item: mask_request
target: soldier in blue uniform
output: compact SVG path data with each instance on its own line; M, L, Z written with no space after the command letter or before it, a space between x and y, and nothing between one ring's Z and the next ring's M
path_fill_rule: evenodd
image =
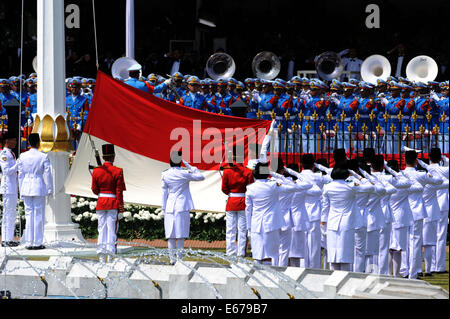
M338 132L334 132L337 134L338 148L344 148L348 150L350 149L349 133L348 128L349 124L353 124L354 116L359 106L359 102L357 98L353 93L357 86L347 82L342 83L343 87L343 94L342 98L337 101L336 114L336 119L339 120L338 127ZM342 114L344 114L343 121L342 120Z
M439 115L438 119L441 121L438 126L440 134L439 135L439 142L442 143L442 152L445 153L449 151L448 146L449 148L449 117L450 113L449 106L449 82L448 81L440 83L441 95L441 99L437 102L439 109ZM444 121L442 122L442 117L445 117ZM444 143L441 142L444 137Z
M10 91L10 84L9 80L5 79L0 79L0 134L3 135L8 129L8 115L5 108L4 109L3 104L5 104L13 98L11 94L9 93Z
M388 82L385 81L381 79L377 79L376 94L377 97L389 97L390 94L388 90Z
M358 144L356 147L357 149L362 151L368 144L370 140L367 135L368 132L370 135L375 129L376 125L376 121L370 121L370 115L372 111L376 117L379 108L376 102L380 99L375 99L372 93L373 86L369 83L362 81L359 86L360 86L360 95L358 108L357 110L360 116L358 121L354 120L353 124L354 128L353 132L358 133L355 135L355 139ZM363 126L365 126L367 133L363 135Z
M236 100L238 95L236 91L237 82L234 78L230 78L228 81L228 91L231 96Z
M389 84L389 89L392 95L388 99L388 103L385 107L385 111L387 112L388 116L386 128L387 129L385 141L386 145L386 149L388 154L399 154L398 143L398 132L402 129L402 125L399 121L398 114L403 111L403 110L406 105L406 101L400 96L403 86L403 84L391 81ZM392 126L396 129L393 135L391 129Z
M197 76L192 76L187 80L188 86L188 90L181 98L179 102L182 105L186 106L200 110L208 110L207 104L203 95L199 92L200 82Z
M413 91L413 87L404 83L401 87L401 98L405 100L404 106L402 110L402 114L403 116L401 125L402 135L402 147L403 145L411 147L410 142L413 138L411 123L411 117L415 109L415 100L411 96L411 92ZM408 128L408 130L405 129ZM408 133L405 132L408 131Z
M68 113L69 122L69 126L71 130L73 138L73 149L76 150L80 139L81 135L89 110L89 102L86 97L82 96L80 93L81 83L77 79L73 79L70 85L71 94L66 97L66 110Z
M438 112L438 108L434 100L429 97L429 89L427 85L421 82L417 82L415 85L416 92L415 103L415 110L417 117L415 124L413 119L411 119L412 126L415 130L415 139L416 137L415 145L422 149L424 153L428 153L429 146L427 142L428 140L428 135L431 134L432 128L432 123L427 121L426 117L428 112L433 116L437 117ZM424 133L420 135L420 129L422 125L425 130Z
M261 119L266 120L272 120L272 116L271 115L278 102L278 97L274 95L272 84L270 81L266 80L261 80L262 87L262 91L261 92L257 98L259 104L258 109L262 112Z
M172 82L172 87L175 91L176 93L169 89L165 98L166 100L177 103L182 96L186 93L186 89L183 87L183 83L184 77L180 72L176 72L171 76Z
M24 88L23 84L24 82L21 83L21 78L17 77L11 77L11 90L12 88L11 94L17 101L21 102L21 103L23 107L26 103L28 96L28 95Z
M28 137L31 133L34 120L33 115L37 113L37 82L36 78L30 78L25 81L25 86L28 91L28 95L27 100L25 106L22 107L21 112L21 137L20 141L22 149L27 149L28 144Z
M309 91L310 97L305 102L304 111L303 109L304 116L303 120L300 124L302 127L303 152L310 153L316 153L319 145L320 137L318 139L316 133L319 132L319 128L322 123L325 125L324 121L326 116L326 112L329 104L329 101L324 98L321 94L323 88L319 82L312 80L309 84ZM313 119L315 113L317 116L316 120Z
M0 106L10 101L13 97L10 92L11 90L11 85L9 80L7 79L0 79Z
M124 83L148 93L150 93L148 87L145 83L144 81L140 81L141 71L142 68L141 65L136 63L128 68L129 75L128 79L124 81Z
M231 112L230 106L234 101L233 96L227 91L228 83L226 80L220 79L217 82L218 91L211 100L210 105L210 109L219 114L232 115L232 110Z

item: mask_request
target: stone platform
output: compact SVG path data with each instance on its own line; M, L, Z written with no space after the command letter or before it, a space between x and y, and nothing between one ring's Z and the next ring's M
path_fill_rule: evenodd
M0 256L0 267L1 273L0 290L6 289L11 291L12 298L103 298L200 299L253 299L304 298L393 299L413 298L418 299L449 299L448 291L421 280L412 280L360 273L291 267L274 267L257 265L249 263L232 263L228 265L187 261L178 261L174 266L158 262L142 262L135 258L116 258L110 263L101 263L93 260L64 256L51 256L48 261L26 260L17 256Z

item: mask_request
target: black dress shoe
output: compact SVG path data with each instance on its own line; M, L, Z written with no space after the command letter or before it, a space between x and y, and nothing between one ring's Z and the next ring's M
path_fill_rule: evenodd
M446 270L445 270L444 271L434 272L437 274L446 274L450 272Z
M421 277L424 276L423 272L419 272L417 275L419 276L417 277Z
M8 245L11 247L15 247L19 246L19 243L14 241L10 241L9 243L8 241Z
M34 250L46 249L44 248L47 248L43 245L38 246L34 247Z
M29 250L33 250L36 248L32 246L26 246L25 249Z
M430 277L433 275L430 273L425 273L424 276L426 277Z

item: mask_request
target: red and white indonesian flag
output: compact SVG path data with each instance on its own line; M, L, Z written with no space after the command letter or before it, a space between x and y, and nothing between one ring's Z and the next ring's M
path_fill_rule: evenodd
M225 211L226 196L221 191L221 175L218 167L226 162L224 141L228 141L230 151L234 145L244 148L247 159L248 143L261 143L270 126L270 121L254 120L205 112L166 101L116 80L99 71L97 77L94 97L75 158L65 184L67 194L96 198L91 189L91 175L88 169L89 164L96 165L95 156L90 142L91 138L100 153L102 144L109 143L114 144L116 153L115 165L123 168L125 181L127 189L124 193L124 202L154 206L161 206L162 195L161 186L161 173L169 167L170 151L182 150L184 160L197 167L207 178L203 181L190 183L190 188L196 210L204 211L221 212Z

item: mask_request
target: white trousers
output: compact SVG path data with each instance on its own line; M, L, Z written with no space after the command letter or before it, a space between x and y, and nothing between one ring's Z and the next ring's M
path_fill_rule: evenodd
M285 230L280 230L280 244L279 251L278 266L283 267L284 267L288 266L289 260L289 254L292 236L292 230L290 227Z
M170 238L168 240L168 246L170 261L170 263L175 263L176 259L175 258L175 250L177 253L177 259L181 259L182 257L182 251L184 248L184 239L180 239Z
M17 210L17 204L18 198L17 194L2 194L3 200L2 222L1 233L2 241L4 242L13 241L14 239L15 222Z
M448 218L449 210L445 211L441 211L440 219L439 219L437 227L437 241L436 246L433 247L431 271L441 272L446 270L446 242L448 226Z
M97 210L98 218L98 232L97 253L101 253L105 254L107 253L116 254L117 237L118 223L118 210Z
M384 225L386 226L380 230L380 241L379 245L378 266L378 273L380 274L387 275L389 272L388 266L389 264L389 252L390 240L392 228L392 224L388 222L388 224Z
M22 196L25 208L26 229L25 232L25 245L34 247L42 245L43 241L44 228L45 216L45 196Z
M353 267L353 271L363 273L365 270L365 254L366 248L367 228L365 227L360 227L362 228L355 229L355 258Z
M245 256L246 251L247 237L247 225L245 211L226 211L226 254L229 255ZM237 245L236 242L236 234L237 236Z
M380 239L380 231L379 229L377 230L369 231L367 232L366 243L366 256L365 260L366 266L365 272L368 273L378 273L378 268L377 261L378 263L378 258Z
M309 229L307 232L307 253L308 259L305 258L305 268L315 268L320 269L321 265L321 237L320 220L315 221L309 221Z
M422 249L423 227L423 219L415 221L414 222L413 226L410 227L409 250L409 278L413 279L418 277L418 273L422 271Z

